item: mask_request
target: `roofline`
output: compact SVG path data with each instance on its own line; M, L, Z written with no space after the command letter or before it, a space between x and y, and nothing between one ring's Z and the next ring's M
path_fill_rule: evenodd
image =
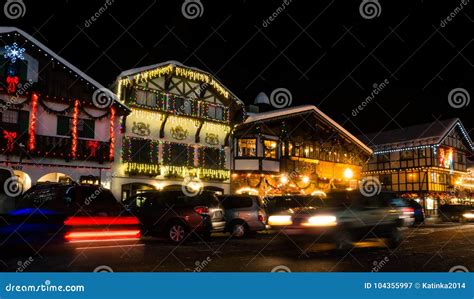
M341 132L351 139L367 152L373 155L373 150L349 132L323 112L313 105L303 105L289 108L285 108L262 113L258 113L250 116L246 119L242 125L254 122L257 122L274 118L283 117L287 117L306 112L313 111L320 115L334 127ZM282 116L281 112L286 110L289 112L283 115ZM255 120L251 120L252 118L256 118ZM267 115L261 115L265 113Z
M16 27L7 27L9 26L4 27L0 26L0 34L3 33L17 32L35 44L44 51L63 64L69 68L84 79L90 83L98 89L105 89L109 91L113 94L115 93L98 82L70 63L35 38L24 31ZM131 109L124 104L114 98L114 102L115 102L127 110L131 112Z
M378 150L374 150L374 154L378 154L390 152L395 151L401 151L411 149L434 147L439 146L450 133L458 126L460 127L462 132L464 136L468 142L471 151L474 151L474 144L459 118L454 118L450 126L445 129L442 134L438 139L434 139L433 137L429 137L429 138L437 141L429 143L422 145L417 145L397 147L390 145L403 143L404 142L392 143L387 143L374 145L374 147L381 148L385 147L385 149ZM405 143L410 141L408 139Z
M123 71L117 76L117 81L125 77L129 77L140 73L154 69L160 67L168 65L172 65L181 67L189 69L205 74L209 76L217 82L228 91L230 95L239 102L245 108L245 103L230 90L218 79L212 74L208 72L198 68L190 66L185 65L179 61L173 60L169 60L167 61L155 64L127 70Z

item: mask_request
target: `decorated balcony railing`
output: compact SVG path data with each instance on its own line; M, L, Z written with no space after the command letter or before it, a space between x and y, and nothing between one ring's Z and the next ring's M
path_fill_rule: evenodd
M36 135L36 147L32 154L33 155L49 158L58 158L82 160L94 161L100 163L109 161L108 157L110 146L109 142L102 142L95 140L78 139L75 157L73 157L71 139L67 137L48 136Z

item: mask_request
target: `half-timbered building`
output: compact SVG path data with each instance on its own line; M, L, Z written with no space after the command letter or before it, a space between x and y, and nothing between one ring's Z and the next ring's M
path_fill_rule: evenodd
M182 185L185 180L198 180L204 189L212 189L227 193L230 191L230 172L229 168L230 158L229 140L234 124L241 122L245 112L243 103L217 79L212 75L199 69L186 66L174 60L149 66L125 71L118 76L116 83L116 89L119 99L128 105L132 111L130 115L123 119L122 126L123 136L117 142L122 151L116 153L112 190L118 198L123 198L144 190L165 188Z
M114 157L114 144L116 129L119 123L119 118L129 112L127 107L114 100L110 91L48 48L42 43L22 30L12 27L0 27L0 165L13 168L24 190L37 183L71 181L109 184L111 163Z

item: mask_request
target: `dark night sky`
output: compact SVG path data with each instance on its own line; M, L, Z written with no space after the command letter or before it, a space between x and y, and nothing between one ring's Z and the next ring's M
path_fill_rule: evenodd
M314 104L354 133L370 132L452 117L460 117L473 137L474 117L474 103L457 110L448 104L448 92L462 86L474 97L474 42L474 3L470 3L443 28L439 24L459 5L460 1L380 1L381 15L371 20L363 19L359 12L360 1L311 1L295 0L265 28L262 23L281 5L283 1L201 1L204 8L202 17L190 20L185 18L181 12L182 1L115 1L95 22L85 29L84 24L103 5L105 1L40 1L24 0L27 9L24 17L16 20L3 19L3 25L19 27L33 35L53 50L103 84L110 84L121 71L173 59L211 72L247 104L252 102L258 92L265 91L268 95L276 88L285 87L293 94L293 105ZM351 116L351 111L372 92L374 83L380 83L386 79L391 83L356 117ZM440 6L435 6L434 2L445 2Z

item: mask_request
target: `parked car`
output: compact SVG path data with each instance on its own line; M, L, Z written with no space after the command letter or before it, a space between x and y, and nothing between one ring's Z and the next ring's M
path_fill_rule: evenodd
M264 211L262 202L258 196L246 195L223 195L218 197L225 210L226 226L225 231L230 232L234 237L241 238L248 235L249 233L264 230L265 226L266 216Z
M100 186L71 184L48 183L34 186L18 198L15 209L4 215L7 225L0 224L0 234L12 245L26 245L42 248L46 246L57 244L91 243L102 242L122 242L137 241L140 237L140 228L138 219L126 212L122 205L117 201L109 190Z
M198 195L194 196L186 196L181 190L171 190L169 191L153 191L137 194L126 199L124 203L128 210L139 218L142 224L142 232L145 234L158 234L165 233L169 240L175 243L180 243L187 239L192 233L207 237L213 232L223 231L225 227L224 211L223 208L214 192L204 191Z
M438 209L439 215L442 221L448 222L448 221L464 223L470 221L474 221L474 207L467 205L441 205Z
M337 249L350 248L354 242L368 237L388 238L388 246L395 247L401 242L401 235L398 228L403 225L402 212L392 205L395 194L383 192L372 197L366 197L357 190L349 191L330 191L325 198L318 201L311 201L312 205L307 207L292 208L277 215L272 216L276 217L270 225L281 228L286 235L290 235L292 240L312 243L323 241L335 242Z

